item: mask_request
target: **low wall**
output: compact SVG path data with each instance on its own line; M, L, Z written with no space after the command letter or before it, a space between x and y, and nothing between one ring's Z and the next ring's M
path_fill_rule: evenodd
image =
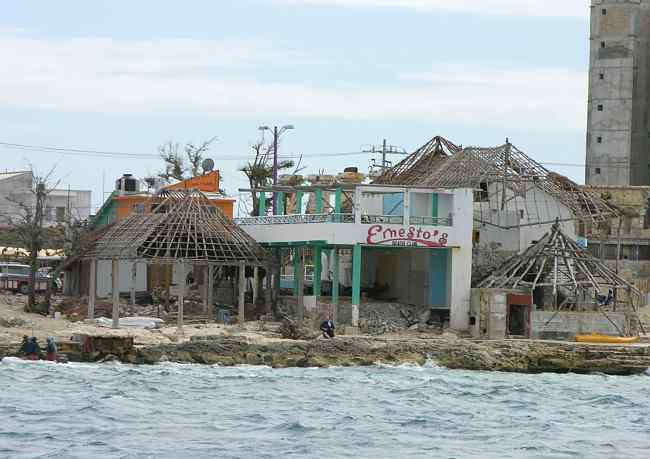
M579 334L587 334L596 333L615 336L620 336L619 330L623 333L626 324L625 315L621 313L607 312L607 316L611 319L612 323L601 312L569 312L539 311L533 311L532 320L532 338L547 339L572 339Z

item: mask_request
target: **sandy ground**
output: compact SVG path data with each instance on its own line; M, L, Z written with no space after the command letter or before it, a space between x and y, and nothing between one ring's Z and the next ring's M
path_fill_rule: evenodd
M35 336L43 344L48 336L54 336L59 342L68 340L75 334L126 336L133 336L136 345L175 343L188 340L193 336L212 336L216 335L233 336L244 336L253 344L261 344L282 340L276 332L280 323L266 322L247 322L243 330L236 326L228 326L221 324L184 325L183 335L179 335L176 324L168 324L158 329L141 329L133 328L115 329L97 326L92 323L82 322L72 322L66 319L52 319L36 314L24 313L25 295L0 295L0 344L19 344L24 335ZM427 333L404 331L383 336L386 338L403 339L418 337L422 338ZM640 316L646 327L646 337L650 337L650 305L640 309Z
M144 329L126 328L117 330L98 326L85 322L72 322L66 319L52 319L36 314L24 313L25 296L19 295L0 295L0 344L19 343L24 335L35 336L43 344L48 336L54 336L57 341L67 341L76 333L95 335L134 336L136 344L154 344L173 343L185 340L189 340L191 336L212 335L239 336L246 336L251 342L260 344L273 341L281 340L275 331L280 324L265 322L248 322L244 330L236 326L229 326L217 324L184 325L183 336L179 335L176 324L170 324L158 329Z

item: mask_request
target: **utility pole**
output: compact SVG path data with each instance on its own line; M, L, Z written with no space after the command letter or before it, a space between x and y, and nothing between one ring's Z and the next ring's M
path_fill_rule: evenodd
M374 155L381 152L381 164L378 165L375 158L371 158L370 171L370 175L380 175L392 166L392 161L387 159L387 155L406 155L407 153L405 149L394 145L389 145L386 139L383 139L381 146L372 145L370 149L361 150L364 152Z
M278 145L279 137L287 130L293 130L295 126L288 124L279 129L275 125L272 131L273 133L273 163L272 176L273 186L277 186L278 176ZM277 215L277 194L274 190L273 195L273 200L272 204L273 208L273 215ZM261 131L271 131L271 128L267 126L260 126L258 129Z
M277 186L278 174L278 130L277 126L274 126L274 132L273 130L274 138L274 146L273 151L274 149L273 166L273 183L274 187ZM277 215L277 193L273 192L273 215Z

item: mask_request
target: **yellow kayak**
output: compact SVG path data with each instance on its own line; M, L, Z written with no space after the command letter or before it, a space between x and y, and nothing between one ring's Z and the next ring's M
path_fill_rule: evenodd
M576 342L597 343L625 344L630 344L639 342L640 340L639 336L629 337L620 337L597 334L591 334L589 335L576 335L575 338Z

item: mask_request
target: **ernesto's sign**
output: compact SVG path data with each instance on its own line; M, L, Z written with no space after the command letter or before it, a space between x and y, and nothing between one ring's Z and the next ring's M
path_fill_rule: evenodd
M430 248L443 247L447 247L448 233L441 233L437 230L426 230L420 227L410 226L408 228L400 227L386 227L382 225L374 225L368 228L367 239L367 244L376 245L386 245L410 247L426 247Z

